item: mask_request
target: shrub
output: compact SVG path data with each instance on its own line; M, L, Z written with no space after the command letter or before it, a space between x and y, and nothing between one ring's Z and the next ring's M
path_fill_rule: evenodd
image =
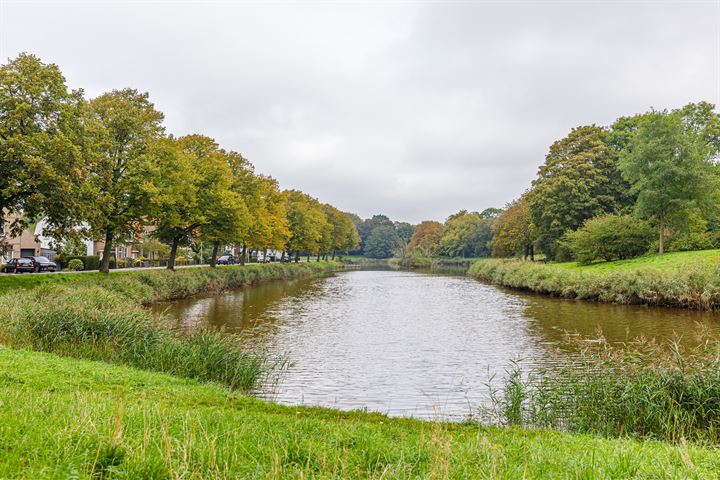
M603 259L607 261L636 257L646 253L655 235L654 231L647 222L632 217L628 215L619 215L607 214L589 219L577 231L566 233L564 243L571 251L575 260L581 263L589 263L598 259Z
M73 259L69 261L67 265L67 269L73 271L80 271L84 270L84 266L83 261L77 258L73 258Z
M71 261L75 259L79 259L83 264L83 270L98 270L100 263L100 256L70 256L62 259L61 262L63 268L68 268Z

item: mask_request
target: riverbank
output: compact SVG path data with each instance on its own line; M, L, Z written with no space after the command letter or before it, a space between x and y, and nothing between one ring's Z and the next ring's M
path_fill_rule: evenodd
M0 345L49 352L72 357L109 362L205 381L219 382L233 389L250 392L268 375L272 373L283 359L273 359L223 332L198 330L179 336L163 317L154 315L142 306L158 301L183 298L200 293L220 291L269 280L292 278L324 273L341 268L337 263L302 263L298 264L272 264L214 268L197 268L174 271L161 270L128 272L109 275L97 274L64 274L8 277L3 284L7 291L0 296Z
M0 275L0 294L19 289L29 289L46 285L66 285L81 286L96 285L118 292L127 293L140 303L146 304L151 302L177 299L201 293L220 291L267 280L277 280L317 274L342 269L342 264L338 262L301 262L293 263L250 264L243 266L229 266L180 268L174 271L163 269L142 269L126 271L114 271L110 274L91 272L43 274Z
M468 272L471 277L506 287L566 298L597 301L622 304L640 304L708 310L720 309L720 249L694 252L682 252L647 256L629 260L597 263L583 266L575 263L546 264L515 259L486 259L477 261Z
M231 392L219 386L131 368L0 347L0 419L0 442L4 449L0 461L0 477L43 478L375 478L714 478L720 469L720 455L715 449L689 444L673 445L657 441L615 440L547 431L483 428L473 424L451 424L388 418L378 414L275 405Z

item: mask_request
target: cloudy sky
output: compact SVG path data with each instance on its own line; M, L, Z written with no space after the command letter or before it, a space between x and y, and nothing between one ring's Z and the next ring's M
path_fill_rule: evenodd
M575 126L588 123L609 124L619 116L701 100L720 103L720 1L591 2L573 1L356 2L254 3L223 1L44 2L0 0L0 57L3 62L23 51L38 54L44 61L58 64L72 87L83 87L89 97L126 85L149 92L157 107L165 113L167 130L175 134L202 133L249 158L259 172L275 176L284 188L296 188L363 217L378 213L413 222L428 219L441 220L459 209L479 210L503 204L519 195L530 183L550 144Z

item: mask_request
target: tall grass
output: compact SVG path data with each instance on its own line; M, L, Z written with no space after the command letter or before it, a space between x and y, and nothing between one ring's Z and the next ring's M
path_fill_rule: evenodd
M264 353L251 351L234 337L212 331L197 331L181 337L160 317L154 317L141 306L154 301L182 298L196 293L226 289L267 279L275 279L308 274L332 268L331 264L302 264L298 265L267 265L217 269L201 268L171 271L142 271L85 279L82 274L75 275L71 283L65 281L47 282L30 289L17 289L0 296L0 343L15 347L50 352L62 355L129 365L139 368L163 372L194 379L219 382L233 389L252 390L275 366Z
M627 304L641 304L709 310L720 308L720 269L712 265L692 265L687 268L669 269L658 269L650 267L612 270L570 269L554 265L549 265L518 260L487 259L476 262L467 273L472 277L508 287L568 298Z
M558 429L579 433L589 433L612 437L625 436L660 439L675 442L692 441L716 444L720 442L720 341L716 338L692 350L683 349L677 342L664 346L649 342L639 342L617 348L603 343L588 350L565 366L540 372L534 375L524 375L519 365L510 367L504 387L494 393L494 406L483 412L485 420L510 425Z

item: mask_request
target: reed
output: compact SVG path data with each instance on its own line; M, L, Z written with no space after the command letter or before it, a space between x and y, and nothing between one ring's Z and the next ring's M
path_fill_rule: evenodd
M0 343L10 346L54 353L61 355L128 365L143 369L168 373L182 377L221 383L231 388L246 391L252 390L278 367L281 360L272 360L263 352L251 351L235 337L217 332L199 330L181 336L161 317L153 316L141 306L156 301L181 298L202 292L219 291L266 280L313 274L335 268L335 264L265 265L211 269L207 268L182 269L175 272L158 270L138 271L100 276L80 274L62 276L44 275L47 279L28 288L17 288L0 296Z
M580 355L561 367L546 370L533 375L525 375L519 365L513 364L508 371L504 386L493 394L494 404L483 412L484 421L517 426L558 429L576 433L587 433L611 437L651 438L675 442L691 441L712 444L720 443L720 340L712 338L699 347L688 349L675 342L665 345L639 340L633 343L613 346L603 343L584 350Z

